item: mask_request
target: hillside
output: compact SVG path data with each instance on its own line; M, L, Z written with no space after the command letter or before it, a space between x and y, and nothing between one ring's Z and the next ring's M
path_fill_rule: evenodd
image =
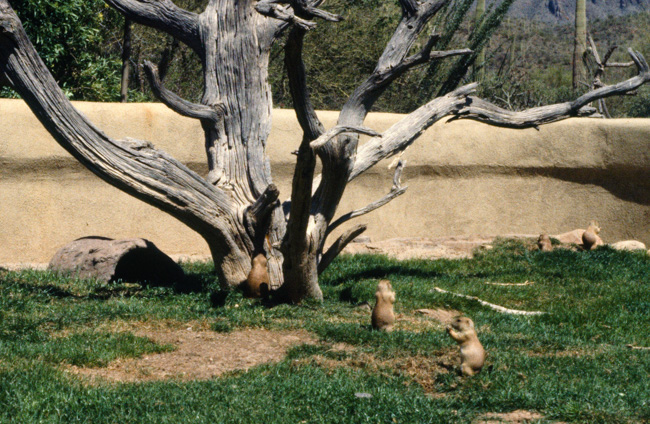
M549 23L564 23L574 19L576 0L517 0L511 8L510 17L518 19L531 19L537 21ZM588 19L602 19L613 16L622 16L640 12L641 11L650 10L650 0L587 0L587 9Z

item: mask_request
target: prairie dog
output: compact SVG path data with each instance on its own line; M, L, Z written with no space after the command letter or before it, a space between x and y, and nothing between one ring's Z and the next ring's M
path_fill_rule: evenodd
M270 286L270 281L267 269L267 260L263 253L255 255L252 261L252 267L247 277L244 288L244 294L248 297L255 298L266 297L268 294Z
M602 241L598 235L600 231L599 225L597 221L591 221L587 229L582 236L583 246L585 250L592 250L601 245L602 245Z
M471 376L479 372L483 367L485 360L485 352L477 336L473 322L470 318L461 316L462 317L456 317L446 329L448 333L460 346L461 372L464 376Z
M548 234L541 234L538 239L537 243L539 250L545 252L549 252L553 250L553 248L551 240Z
M375 292L376 302L371 318L372 328L388 332L392 331L395 320L393 305L396 299L395 294L389 281L387 280L381 280L378 284L376 294Z

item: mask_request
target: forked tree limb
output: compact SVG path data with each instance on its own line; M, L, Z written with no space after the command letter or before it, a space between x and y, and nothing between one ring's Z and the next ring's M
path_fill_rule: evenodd
M380 161L402 151L411 145L423 132L437 121L453 113L465 105L467 96L477 89L477 84L473 83L459 88L442 97L436 98L400 120L383 133L381 138L372 138L358 149L353 169L349 177L349 182Z
M489 124L515 128L526 128L557 121L571 117L588 116L594 113L595 109L586 106L590 103L607 97L629 93L637 89L642 85L650 81L650 68L640 52L628 48L628 52L639 71L638 75L622 82L612 85L604 86L588 92L573 101L534 108L518 112L508 111L484 100L472 97L468 98L467 105L456 113L456 118L467 118L477 120Z
M157 66L148 60L144 62L145 72L148 78L153 91L157 98L161 100L168 107L181 115L195 119L208 120L216 124L222 121L225 110L223 104L215 104L210 106L201 104L192 103L182 98L164 87L159 78Z
M176 6L171 0L105 0L106 3L114 8L121 13L127 18L137 23L155 28L165 32L178 39L198 53L202 52L202 46L199 34L199 15Z
M364 207L345 214L329 225L326 233L329 234L340 225L352 219L369 213L385 205L399 196L405 193L408 187L401 187L401 175L406 161L400 160L395 171L393 181L393 185L389 193L382 198Z
M304 30L309 30L316 27L316 23L302 18L296 15L293 10L289 5L284 5L272 0L270 1L259 1L255 6L256 11L265 16L277 19L287 23L294 24Z
M328 250L321 258L318 264L318 274L321 274L342 251L347 245L367 229L367 224L359 224L349 229L336 240Z
M515 315L526 315L530 316L537 315L544 315L548 312L536 311L527 311L511 309L506 308L502 306L490 303L480 299L478 297L460 294L447 291L438 287L434 287L435 291L446 294L467 299L474 300L485 306L498 312Z
M297 15L308 19L319 18L331 22L339 22L344 19L341 15L335 14L318 8L319 5L322 4L322 0L290 0L290 3Z
M337 125L320 136L315 140L310 143L311 148L317 151L323 148L324 145L330 141L335 137L343 133L351 133L362 134L371 136L376 137L381 137L381 135L374 130L366 127L346 126Z
M376 100L393 81L414 65L407 66L412 60L407 59L407 55L428 21L451 0L430 0L419 4L414 0L403 0L402 6L403 10L403 17L381 55L373 72L363 83L358 86L343 107L339 120L339 125L349 125L360 126ZM433 43L427 43L425 49L431 50Z

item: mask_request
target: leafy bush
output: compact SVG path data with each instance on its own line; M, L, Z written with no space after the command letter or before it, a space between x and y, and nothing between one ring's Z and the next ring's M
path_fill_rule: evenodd
M27 33L46 65L69 98L80 100L111 101L119 100L120 75L121 63L118 39L121 33L122 18L102 1L98 0L12 0L12 6L22 21Z

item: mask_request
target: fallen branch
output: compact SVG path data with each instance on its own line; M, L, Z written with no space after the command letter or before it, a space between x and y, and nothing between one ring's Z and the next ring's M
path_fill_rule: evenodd
M648 347L636 346L631 344L627 344L626 347L633 350L650 350L650 347Z
M451 292L445 290L438 287L434 287L434 291L435 290L441 293L449 294L455 296L477 301L481 304L490 308L498 312L509 314L518 315L542 315L547 314L547 312L537 311L526 311L510 309L484 301L474 296L465 295Z
M484 284L492 285L497 286L526 286L534 284L534 282L528 281L528 280L523 283L502 283L484 282Z

